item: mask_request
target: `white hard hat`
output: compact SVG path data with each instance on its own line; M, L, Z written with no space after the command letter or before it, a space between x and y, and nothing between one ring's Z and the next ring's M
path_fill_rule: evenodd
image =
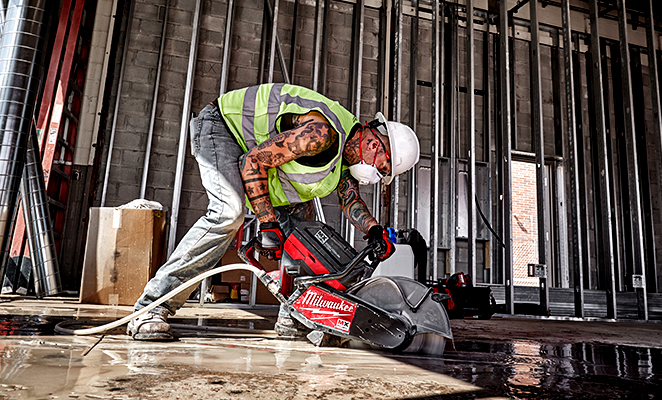
M382 113L378 112L375 117L375 121L368 123L371 127L376 128L379 133L389 138L390 146L391 174L386 175L383 179L383 183L389 185L394 178L396 176L411 169L419 160L420 154L420 147L418 139L414 131L408 126L397 122L387 121Z

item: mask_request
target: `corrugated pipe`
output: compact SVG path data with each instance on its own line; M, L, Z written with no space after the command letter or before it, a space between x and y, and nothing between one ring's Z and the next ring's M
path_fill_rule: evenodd
M19 188L27 153L27 144L43 69L44 51L46 44L47 23L50 13L46 12L47 0L13 0L6 8L3 30L0 40L0 277L4 276L8 258Z
M26 230L29 248L34 274L35 290L37 297L56 295L61 291L61 285L58 262L55 251L54 240L42 166L39 150L39 144L34 123L30 131L27 153L26 162L20 187L20 191L24 206L23 211L26 223Z

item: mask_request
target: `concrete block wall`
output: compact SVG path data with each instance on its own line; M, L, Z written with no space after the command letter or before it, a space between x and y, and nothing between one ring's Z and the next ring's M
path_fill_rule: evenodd
M139 197L147 137L158 64L158 56L166 0L137 0L130 32L105 206L118 206ZM181 129L184 98L195 2L171 0L168 15L166 37L145 198L157 201L169 209L172 203L177 153ZM227 2L203 0L191 105L191 111L196 113L219 95ZM234 23L231 42L227 91L259 83L263 1L251 0L235 3ZM328 24L329 36L325 87L327 96L350 109L350 87L353 4L331 1ZM293 83L310 87L312 81L313 43L315 3L302 2L299 6L296 26L293 21L294 1L279 1L278 33L287 69L293 49L296 59L295 72L291 79ZM380 51L380 14L378 9L366 8L362 86L361 121L371 120L377 111L379 74L383 61ZM206 212L207 198L200 181L198 168L189 151L188 137L177 232L177 241L200 216ZM327 220L335 229L340 229L340 212L336 193L322 200ZM280 64L277 58L274 64L274 82L284 81ZM113 97L117 94L120 66L119 61L114 67ZM368 206L372 208L372 187L364 187L361 192ZM104 177L108 146L102 156L99 189ZM290 46L294 26L297 34L295 46ZM111 128L109 123L104 135L108 144ZM101 190L97 190L95 202L100 204ZM120 45L116 50L119 56L124 48ZM128 4L122 12L128 18ZM114 100L108 114L114 112ZM268 76L265 67L264 80Z

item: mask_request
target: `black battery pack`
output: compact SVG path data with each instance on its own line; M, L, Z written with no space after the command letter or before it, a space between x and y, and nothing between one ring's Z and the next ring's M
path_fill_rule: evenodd
M315 276L325 274L341 272L357 254L356 250L347 242L331 227L319 221L307 221L298 225L290 235L284 244L282 261L282 266L287 274L295 277L300 276ZM340 280L325 281L325 284L338 290L344 291L348 287L363 277L368 263L361 262L350 274Z

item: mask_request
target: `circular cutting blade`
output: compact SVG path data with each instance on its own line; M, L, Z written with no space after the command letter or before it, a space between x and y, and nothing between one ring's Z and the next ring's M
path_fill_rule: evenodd
M445 349L446 338L440 335L432 333L424 333L414 336L411 343L403 352L410 353L421 353L431 355L442 355Z

